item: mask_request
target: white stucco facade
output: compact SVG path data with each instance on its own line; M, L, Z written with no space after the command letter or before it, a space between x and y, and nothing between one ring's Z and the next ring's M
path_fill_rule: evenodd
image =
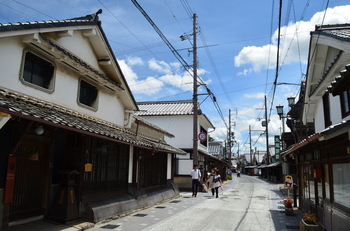
M56 50L51 55L41 49L38 49L38 45L32 45L37 43L41 44L49 49L55 50L48 45L47 42L40 38L38 34L32 32L31 34L20 36L14 33L9 36L0 37L0 67L2 70L7 69L6 73L2 74L0 77L2 87L26 95L56 104L66 108L74 108L77 112L94 117L122 126L124 126L124 111L127 109L136 109L136 106L129 108L125 108L125 104L121 100L119 96L119 92L114 92L107 88L102 84L91 79L95 78L95 74L85 70L78 71L65 65L63 62L69 59ZM30 52L51 63L54 67L54 74L49 89L45 89L34 85L23 80L22 76L25 53ZM77 57L84 57L80 59L95 69L102 74L106 75L105 71L102 66L98 65L95 53L91 46L88 38L83 35L84 30L75 30L71 37L60 38L55 40L55 37L51 34L44 36L73 53ZM96 104L96 108L90 108L79 104L79 86L80 80L84 80L94 86L98 89L98 95ZM85 77L89 74L92 78Z

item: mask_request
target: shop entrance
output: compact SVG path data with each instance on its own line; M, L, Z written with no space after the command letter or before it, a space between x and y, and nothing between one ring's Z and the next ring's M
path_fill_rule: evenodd
M16 159L15 183L14 184L13 201L10 206L10 212L9 217L10 221L41 215L43 214L43 206L45 186L45 174L48 167L46 163L47 151L46 145L38 143L22 142L14 156Z

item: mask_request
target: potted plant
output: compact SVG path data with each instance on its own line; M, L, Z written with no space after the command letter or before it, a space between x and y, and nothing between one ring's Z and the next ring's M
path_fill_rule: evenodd
M320 228L317 222L317 218L315 213L311 213L311 211L308 212L303 214L303 218L300 222L300 231L316 231L320 230Z
M284 198L283 203L285 207L285 214L288 216L293 216L294 214L293 206L292 206L294 201L292 200L294 199L288 198L286 199L285 200Z

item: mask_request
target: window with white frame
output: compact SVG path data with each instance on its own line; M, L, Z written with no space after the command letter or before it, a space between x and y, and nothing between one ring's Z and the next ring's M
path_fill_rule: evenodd
M33 85L46 89L51 90L53 87L52 81L54 76L54 64L44 59L29 51L27 51L24 55L24 63L22 73L22 79L25 83L29 83L29 85Z

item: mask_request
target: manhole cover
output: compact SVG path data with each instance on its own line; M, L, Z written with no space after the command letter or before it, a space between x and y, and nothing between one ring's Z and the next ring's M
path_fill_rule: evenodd
M174 201L169 202L172 203L177 203L182 202L178 200L174 200Z
M99 228L106 229L114 229L118 227L119 227L119 225L115 225L109 224L107 225L102 226Z
M146 214L136 214L133 216L140 217L144 217L148 215Z
M162 206L158 206L154 208L161 209L167 208Z

